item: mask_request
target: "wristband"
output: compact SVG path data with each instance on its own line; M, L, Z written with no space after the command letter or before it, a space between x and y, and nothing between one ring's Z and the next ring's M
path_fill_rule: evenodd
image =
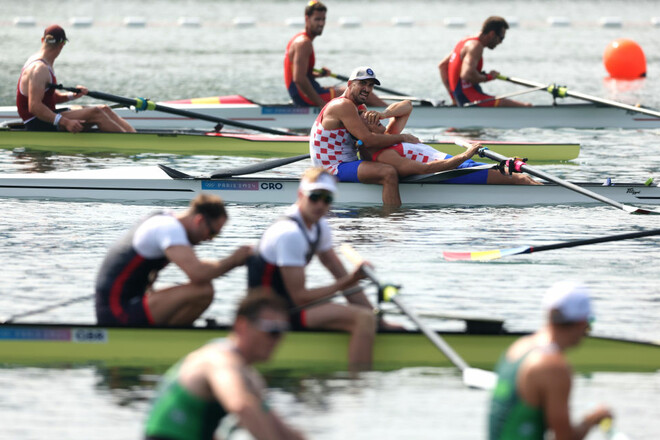
M62 117L62 115L58 113L55 117L53 121L53 125L57 127Z

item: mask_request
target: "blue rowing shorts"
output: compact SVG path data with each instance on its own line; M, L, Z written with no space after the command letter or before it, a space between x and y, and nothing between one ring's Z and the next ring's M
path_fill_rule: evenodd
M358 168L362 161L363 160L356 160L358 161L344 162L340 163L337 167L337 179L341 182L359 182L358 177Z
M487 184L488 172L489 172L488 168L483 170L475 171L471 173L461 176L445 180L439 183L448 184ZM469 159L456 167L458 169L475 167L476 166L485 165L485 163L476 162L470 159ZM453 156L447 155L445 159L448 159Z

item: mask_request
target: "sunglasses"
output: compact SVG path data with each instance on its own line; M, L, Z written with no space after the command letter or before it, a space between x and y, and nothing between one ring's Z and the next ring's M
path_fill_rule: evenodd
M211 239L216 237L219 233L220 229L217 230L213 228L211 220L206 216L202 215L203 219L204 219L209 231L209 236Z
M272 337L281 337L284 333L288 331L290 327L288 323L284 321L271 320L267 319L257 319L253 324L257 329L267 334Z
M324 203L328 205L332 204L332 203L334 199L333 195L331 193L316 191L314 191L307 194L308 199L312 202L315 203L319 201L323 201Z

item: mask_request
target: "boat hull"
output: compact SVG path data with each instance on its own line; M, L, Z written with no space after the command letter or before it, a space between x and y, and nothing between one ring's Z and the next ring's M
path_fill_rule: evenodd
M201 191L216 194L229 203L262 204L289 204L295 202L299 181L293 178L241 177L219 179L203 178L190 178L174 179L157 166L139 166L92 170L35 174L0 174L0 197L50 199L115 201L120 202L170 201L188 201ZM531 186L523 185L495 185L420 183L400 183L401 198L404 205L477 206L518 206L584 204L597 204L602 203L581 194L553 184ZM647 186L642 184L624 183L605 186L595 183L584 183L578 185L621 203L635 205L644 204L655 205L660 204L660 189L657 185ZM334 205L382 205L382 186L341 182Z
M408 128L445 128L468 129L491 128L514 129L527 127L550 128L629 128L633 129L660 128L660 119L639 113L613 107L598 106L593 104L561 104L554 106L537 106L530 108L493 108L477 107L461 108L457 107L424 105L416 106L407 124ZM309 129L318 115L319 107L298 107L290 105L262 105L255 103L233 104L180 104L163 102L166 106L263 127L273 127L295 129ZM153 111L141 112L137 113L129 109L120 108L114 110L136 128L145 129L196 129L211 130L215 124L211 122ZM15 107L0 107L0 122L19 119Z
M214 329L148 328L119 328L78 325L4 324L0 326L0 365L8 366L27 365L37 366L99 364L110 366L168 366L186 354L212 339L227 336L227 328ZM349 334L329 331L296 331L288 334L267 368L287 369L303 371L338 371L347 369ZM583 372L604 371L656 371L660 362L660 345L594 337L590 337L568 355L576 369ZM423 366L448 367L452 363L420 332L388 332L378 334L374 346L374 368L381 370ZM487 334L441 333L442 337L473 367L492 369L499 356L520 334Z
M309 153L309 138L305 136L284 136L210 133L202 132L177 132L170 129L156 132L124 133L106 133L92 132L75 134L63 132L33 132L6 129L0 131L0 148L11 149L19 148L34 151L45 151L63 154L90 154L109 153L130 155L148 153L160 153L182 155L214 155L256 157L289 157ZM526 157L532 163L567 161L579 157L580 144L570 143L505 142L489 141L481 141L483 145L507 156ZM465 150L450 141L428 141L428 144L445 153L455 155Z

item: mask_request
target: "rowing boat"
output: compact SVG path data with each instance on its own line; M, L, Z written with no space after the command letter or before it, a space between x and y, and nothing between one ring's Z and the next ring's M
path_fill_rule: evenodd
M34 132L0 128L0 148L24 148L29 150L54 152L62 154L81 154L114 153L124 154L161 153L184 155L218 155L252 157L287 157L307 153L309 149L309 136L287 136L168 130L152 130L135 133L113 133L87 132L74 134L65 132ZM577 158L580 148L579 144L481 141L484 146L495 149L505 155L529 158L531 162L545 162L566 161ZM459 154L465 150L450 141L428 141L427 143L439 150L452 155Z
M0 324L0 365L59 365L100 364L108 366L166 366L213 338L224 337L228 332L227 327L205 328L171 328L101 327L90 325L60 324ZM346 370L349 334L330 331L292 331L286 337L268 367L312 371ZM648 372L657 370L660 363L660 345L599 337L589 337L568 356L578 371L633 371ZM377 333L374 349L374 369L386 370L414 366L451 366L450 362L422 333L414 331L389 331ZM504 349L522 334L502 331L498 333L465 332L441 332L442 337L472 366L491 369Z
M527 127L550 128L622 128L633 129L660 128L660 118L614 107L591 104L569 104L543 105L522 108L486 107L461 107L428 105L416 105L406 126L410 128L449 128L464 129L495 128L514 129ZM170 107L264 127L276 127L292 129L309 129L318 115L319 107L300 107L287 104L260 104L239 95L186 100L161 102ZM143 129L200 129L209 130L213 128L213 123L188 117L149 111L137 113L127 108L117 108L115 112L136 128ZM19 118L15 107L3 106L0 110L0 122L14 120Z
M265 204L288 204L295 201L299 183L298 179L285 177L233 176L231 171L221 171L205 177L195 177L163 165L155 166L137 166L102 169L45 173L14 173L0 174L0 197L50 199L87 199L107 201L188 201L200 192L214 193L230 203ZM441 182L467 170L453 170L424 176L416 176L412 180L400 182L400 191L403 205L519 206L578 204L589 204L600 203L592 199L554 184L532 185L502 185L446 184ZM606 186L600 183L576 183L581 187L624 204L660 204L660 188L657 184L619 183L615 179ZM382 186L341 182L339 187L335 205L380 205L382 201Z

